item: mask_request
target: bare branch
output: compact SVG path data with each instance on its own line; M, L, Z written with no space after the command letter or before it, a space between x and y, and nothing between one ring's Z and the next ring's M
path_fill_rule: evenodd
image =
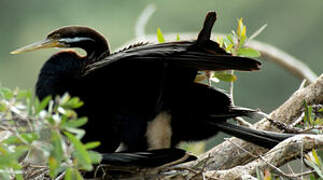
M261 52L262 57L275 63L286 69L297 77L301 79L305 79L309 81L309 82L313 82L316 80L317 76L311 69L300 60L275 47L266 43L261 42L257 41L248 41L246 45L247 46L251 48L255 49Z
M255 174L256 170L256 167L263 169L273 168L272 166L278 167L291 160L301 155L304 152L300 150L302 147L305 152L312 150L314 148L323 149L323 135L297 135L284 141L278 145L262 156L262 158L257 159L243 166L237 166L233 168L226 170L218 170L216 171L212 170L205 173L207 177L208 176L217 178L222 179L237 179L244 175L249 174L247 175ZM281 171L280 172L284 176L290 178L294 178L302 175L305 173L295 174L287 174Z

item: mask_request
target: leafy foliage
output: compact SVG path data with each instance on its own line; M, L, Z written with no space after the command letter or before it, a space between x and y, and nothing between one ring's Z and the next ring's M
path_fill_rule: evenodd
M316 151L316 150L313 149L310 155L306 155L304 160L306 164L310 167L314 169L315 172L319 177L323 179L323 164L322 160L318 155Z
M80 170L92 171L93 165L101 161L101 155L96 152L88 150L99 146L100 142L90 142L85 145L80 141L86 132L79 128L87 122L87 117L79 118L73 109L81 107L83 103L79 98L71 97L66 93L61 97L57 97L53 101L51 97L44 98L42 101L33 98L30 91L12 90L5 88L0 88L0 179L8 180L13 178L20 179L28 179L24 167L30 167L42 165L48 166L50 178L54 178L61 173L65 172L65 179L83 179L81 175ZM48 168L44 168L44 173L47 169Z

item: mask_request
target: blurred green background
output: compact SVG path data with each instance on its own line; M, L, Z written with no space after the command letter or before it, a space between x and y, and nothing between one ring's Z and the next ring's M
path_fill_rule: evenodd
M48 57L57 51L57 49L37 51L20 55L10 55L9 52L17 48L33 42L41 40L46 37L47 33L59 27L69 25L83 25L92 27L103 33L109 39L112 51L135 37L134 28L137 18L146 6L153 1L149 0L97 0L93 1L61 0L50 1L38 0L0 0L0 20L1 24L0 33L1 38L0 45L0 82L3 86L12 88L33 89L39 70ZM319 75L323 69L322 52L323 48L322 44L323 40L322 32L323 28L322 13L323 1L286 0L282 1L276 0L269 1L261 0L205 0L201 1L191 0L155 0L154 4L157 8L146 27L146 33L156 33L156 29L160 27L164 34L168 32L198 32L207 11L215 9L218 13L218 20L215 26L215 31L227 33L236 27L237 19L243 17L248 29L246 33L250 35L264 24L269 25L256 39L276 46L307 63ZM268 62L263 61L263 71L248 73L238 73L238 80L235 84L235 104L253 108L259 108L267 112L271 111L281 104L297 89L301 81L278 66Z

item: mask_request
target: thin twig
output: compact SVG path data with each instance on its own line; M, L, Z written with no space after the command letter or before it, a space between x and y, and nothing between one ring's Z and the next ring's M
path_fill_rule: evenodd
M142 12L139 17L137 21L136 20L135 30L135 34L136 38L143 38L145 35L145 27L151 17L156 10L156 6L153 4L149 4Z

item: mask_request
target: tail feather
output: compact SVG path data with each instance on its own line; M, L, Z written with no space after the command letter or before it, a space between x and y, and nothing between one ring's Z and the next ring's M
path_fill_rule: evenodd
M129 153L124 152L110 153L103 154L103 159L101 163L102 164L106 164L114 166L131 166L149 168L157 167L169 164L173 164L171 165L192 161L196 159L196 157L195 156L190 154L183 150L174 148L172 149L162 149L139 152L135 152Z
M272 132L260 130L253 129L248 127L236 125L223 121L210 121L209 123L217 128L223 132L244 140L248 141L266 148L271 148L273 147L282 141L290 137L294 136L294 134L282 133ZM240 116L244 116L252 118L257 117L267 118L267 115L256 110L240 107L233 107L230 109L230 113L220 114L211 115L211 117L216 118L232 118Z
M205 19L202 30L200 32L198 36L197 42L202 43L208 41L210 39L211 33L212 28L215 22L217 17L216 12L212 11L210 12L208 12Z
M236 125L226 122L214 122L210 124L220 129L223 132L234 136L238 138L242 139L260 146L268 148L272 148L282 141L290 137L294 136L294 134L281 133L273 132L258 130L242 126Z

